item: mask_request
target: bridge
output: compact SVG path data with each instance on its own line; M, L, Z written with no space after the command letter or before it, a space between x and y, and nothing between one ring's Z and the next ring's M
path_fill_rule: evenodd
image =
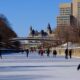
M27 43L24 42L24 45L32 45L30 46L35 45L40 45L49 44L48 47L49 45L54 46L58 45L62 42L60 40L52 37L19 37L15 38L9 39L14 42L15 41L32 41Z
M59 41L61 41L59 39L55 39L52 37L19 37L10 39L12 41L19 41L24 40L28 40L41 41L56 41L54 42Z

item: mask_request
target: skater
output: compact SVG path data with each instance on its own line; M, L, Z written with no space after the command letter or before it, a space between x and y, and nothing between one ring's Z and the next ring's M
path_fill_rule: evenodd
M80 63L77 68L77 70L80 70Z
M53 57L56 57L57 53L57 51L55 50L53 50Z
M40 56L40 50L39 48L38 53Z
M26 49L26 53L27 59L29 54L29 49Z
M71 60L72 57L72 49L69 50L69 56Z
M41 56L43 56L44 52L44 50L42 48L40 51Z
M0 57L2 60L2 54L0 49Z
M46 54L47 52L47 56L51 55L50 54L50 49L48 47Z
M65 59L68 59L68 49L66 49L65 52Z

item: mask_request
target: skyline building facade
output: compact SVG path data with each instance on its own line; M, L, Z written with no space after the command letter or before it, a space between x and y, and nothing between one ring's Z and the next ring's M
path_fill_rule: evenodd
M78 26L80 26L80 0L73 0L72 4L73 2L73 13L75 24Z
M72 2L70 3L66 3L60 4L60 14L61 15L57 16L57 26L72 26L70 25L80 26L80 0L72 0Z
M57 26L59 26L70 25L70 20L72 13L72 11L71 4L65 3L66 4L61 4L60 7L60 14L57 18Z

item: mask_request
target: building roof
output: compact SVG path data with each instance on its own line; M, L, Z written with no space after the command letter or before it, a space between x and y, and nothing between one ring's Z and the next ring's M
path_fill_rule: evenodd
M60 4L60 8L64 8L71 7L71 3L62 3L64 4Z
M75 0L76 2L80 2L80 0ZM74 0L73 0L74 1Z

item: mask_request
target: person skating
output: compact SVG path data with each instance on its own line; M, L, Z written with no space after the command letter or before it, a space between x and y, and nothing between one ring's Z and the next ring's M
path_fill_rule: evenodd
M27 59L29 54L29 49L26 49L26 53Z
M47 52L47 56L51 55L50 54L50 49L48 47L46 54Z
M80 70L80 63L77 68L77 70Z
M0 57L2 60L2 54L0 49Z
M72 57L72 49L69 50L69 56L71 60Z
M68 59L68 49L66 49L65 52L65 59Z
M57 53L57 51L55 50L53 50L53 57L56 57Z

